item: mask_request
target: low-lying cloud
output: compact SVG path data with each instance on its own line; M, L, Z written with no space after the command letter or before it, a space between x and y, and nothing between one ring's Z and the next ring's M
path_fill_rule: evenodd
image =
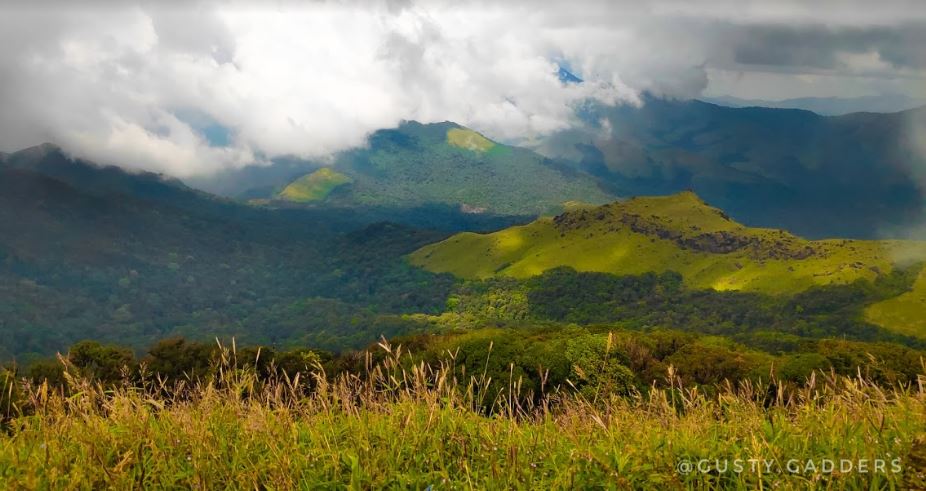
M288 3L265 4L207 3L78 7L62 3L0 7L0 149L8 151L50 140L73 154L106 163L189 176L290 155L316 159L363 143L370 132L411 119L427 122L449 120L469 125L499 140L520 141L576 125L575 106L585 100L636 104L642 91L674 97L696 97L705 91L760 96L764 80L777 76L776 90L802 95L801 91L826 90L845 95L890 91L906 93L922 82L926 68L922 47L926 13L919 3L888 2L869 15L864 4L835 3L828 8L808 9L799 2L716 2L549 2L482 3L478 2ZM586 81L580 84L564 84L556 74L560 64L567 65ZM814 76L828 76L825 88L807 81Z

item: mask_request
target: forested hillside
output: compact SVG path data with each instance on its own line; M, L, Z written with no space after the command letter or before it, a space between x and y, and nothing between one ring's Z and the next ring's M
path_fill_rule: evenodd
M439 232L421 232L398 226L370 225L354 212L335 210L266 210L219 199L152 174L134 174L70 159L54 147L44 146L11 155L0 167L0 287L5 301L0 306L0 330L7 339L0 351L0 358L53 353L83 338L125 342L138 347L174 333L205 339L221 334L266 343L298 340L328 347L358 346L399 329L379 316L408 311L433 311L442 307L450 281L405 265L400 256L443 235Z

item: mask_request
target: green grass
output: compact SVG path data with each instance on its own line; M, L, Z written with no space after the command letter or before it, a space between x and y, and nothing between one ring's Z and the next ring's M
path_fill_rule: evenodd
M891 270L899 253L926 255L926 243L890 241L832 240L809 241L780 230L749 228L730 220L721 212L704 204L691 192L667 197L638 198L593 209L582 209L564 214L558 220L543 218L527 225L514 227L488 234L461 233L442 242L424 247L410 256L411 262L433 272L448 272L462 278L481 279L497 275L526 278L558 266L568 266L580 271L608 272L622 275L649 272L678 271L689 287L762 292L772 294L794 294L815 285L844 284L860 279L872 279ZM724 234L752 243L731 252L713 252L681 244L710 234ZM636 217L636 226L627 225L628 218ZM664 237L666 230L673 237Z
M296 180L285 187L279 194L279 198L289 201L300 202L323 201L335 189L353 181L350 177L326 167L319 169Z
M894 298L871 305L865 312L865 317L868 321L899 333L922 338L926 338L926 268L920 274L911 291Z
M164 398L159 383L105 390L75 378L65 396L41 387L23 387L26 414L7 421L8 431L0 435L0 486L7 489L164 488L233 489L385 489L567 489L806 488L851 489L909 488L922 486L926 462L926 393L921 389L881 389L861 379L846 379L820 374L801 387L779 392L771 409L764 409L765 386L717 386L715 395L672 382L672 388L629 397L603 397L594 402L572 393L547 394L535 404L517 402L517 380L486 381L475 374L470 382L450 378L452 357L441 366L403 364L400 351L387 347L385 362L358 376L345 376L329 382L320 373L316 390L304 395L299 380L259 385L253 374L227 363L219 380L183 388L178 396ZM800 461L898 459L903 472L787 472L789 459ZM696 462L700 459L775 459L774 472L679 473L679 462ZM483 389L493 383L506 388L494 403L492 417L476 409Z

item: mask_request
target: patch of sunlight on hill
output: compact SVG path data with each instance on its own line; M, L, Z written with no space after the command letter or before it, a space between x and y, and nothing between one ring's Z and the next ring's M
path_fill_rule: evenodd
M289 201L300 202L320 201L325 199L333 190L340 186L352 182L351 178L326 167L317 170L294 181L284 188L279 194L279 198Z
M902 334L926 339L926 269L922 269L911 291L897 297L871 305L865 312L865 320L895 332Z
M519 249L524 243L523 231L519 228L512 228L500 232L496 236L496 247L502 251L513 251Z
M595 208L584 208L565 213L555 218L542 218L530 224L487 234L459 234L439 243L426 246L409 256L412 263L435 272L447 272L466 279L486 278L496 275L526 278L558 266L568 266L580 271L597 271L623 275L672 270L681 273L689 287L785 294L802 291L815 285L844 284L860 279L871 280L893 269L897 242L842 240L809 241L780 230L748 228L732 220L721 211L708 206L691 192L672 196L636 199ZM911 243L906 247L926 252L924 243Z
M447 141L450 145L477 152L485 152L492 149L496 144L473 130L458 128L454 128L447 131Z

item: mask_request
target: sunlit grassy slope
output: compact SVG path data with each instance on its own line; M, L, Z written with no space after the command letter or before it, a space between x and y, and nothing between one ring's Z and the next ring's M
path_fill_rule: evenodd
M913 336L926 337L926 268L920 274L911 291L900 296L871 305L865 312L865 316L868 321L882 326L896 332Z
M750 228L733 221L721 211L706 204L690 191L670 196L637 198L594 208L577 209L553 218L542 218L532 223L487 234L463 233L416 251L410 258L413 263L435 272L448 272L460 277L472 279L501 275L523 278L539 274L553 267L568 266L580 271L596 271L620 274L635 274L670 270L680 272L690 287L751 291L773 294L795 293L816 285L848 283L860 278L872 279L891 270L899 257L926 257L926 243L895 241L826 240L809 241L781 230Z
M465 128L452 128L447 133L447 141L450 145L478 152L484 152L489 150L495 146L495 143L476 132Z
M306 202L323 200L336 188L340 186L352 182L351 178L343 174L337 172L329 168L321 168L294 181L288 185L279 193L279 197L285 200L297 202Z

